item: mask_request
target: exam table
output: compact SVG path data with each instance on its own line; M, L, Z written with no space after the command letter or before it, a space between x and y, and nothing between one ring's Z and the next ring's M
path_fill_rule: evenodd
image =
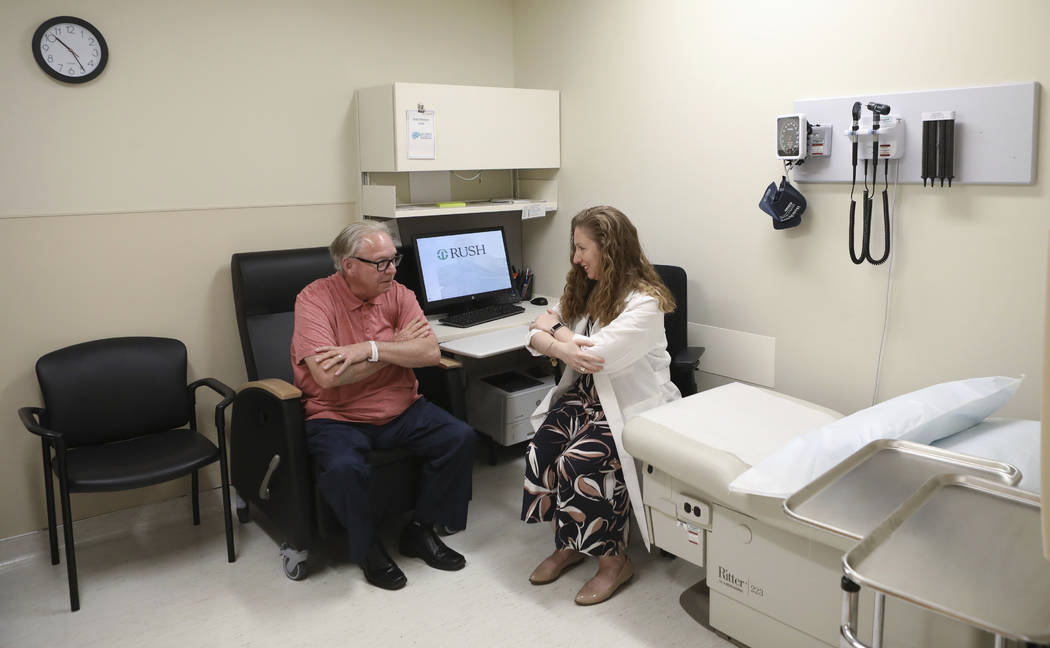
M624 447L642 463L642 492L652 544L706 569L710 592L709 623L716 630L753 648L820 648L838 645L842 606L842 556L856 544L857 537L832 529L803 525L784 512L784 499L730 492L729 484L758 461L797 437L842 417L836 411L769 391L734 383L656 408L627 422L623 435ZM963 623L925 610L895 597L885 601L885 646L992 646L992 636ZM875 596L869 588L859 594L855 632L870 637ZM1000 462L971 461L973 472L1005 470ZM1009 484L1013 476L1000 479Z

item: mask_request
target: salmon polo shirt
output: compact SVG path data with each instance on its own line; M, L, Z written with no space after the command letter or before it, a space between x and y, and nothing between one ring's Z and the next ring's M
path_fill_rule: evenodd
M371 376L356 383L323 390L314 380L305 362L306 358L317 354L316 349L322 346L342 346L371 340L392 342L396 331L423 314L413 292L395 280L387 292L370 301L363 301L354 295L340 272L308 284L296 298L291 353L295 385L302 391L306 420L318 418L381 425L389 422L401 414L418 398L418 383L411 369L390 364Z

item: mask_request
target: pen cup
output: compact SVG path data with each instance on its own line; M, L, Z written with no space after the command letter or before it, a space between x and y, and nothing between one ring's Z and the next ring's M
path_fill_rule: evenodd
M527 272L520 291L522 300L531 300L533 292L534 276L531 271Z

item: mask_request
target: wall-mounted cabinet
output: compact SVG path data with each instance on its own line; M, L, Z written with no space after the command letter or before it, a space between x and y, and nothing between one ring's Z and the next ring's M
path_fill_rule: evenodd
M406 83L395 83L357 90L358 161L361 174L360 210L363 216L378 218L404 218L456 213L520 211L525 219L557 209L557 184L553 173L560 165L559 91L547 90ZM465 175L479 177L476 185L467 185ZM465 203L454 207L438 207L439 202Z
M394 83L357 91L361 172L558 168L560 164L559 91L546 90L405 83ZM420 111L432 115L434 159L410 159L409 152L411 138L409 122L410 115Z

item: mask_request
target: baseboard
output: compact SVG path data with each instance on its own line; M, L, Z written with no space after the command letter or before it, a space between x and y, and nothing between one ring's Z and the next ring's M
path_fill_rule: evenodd
M154 529L170 524L183 524L190 521L192 514L192 506L189 494L167 500L140 505L75 521L75 543L79 546ZM46 528L40 530L0 539L0 571L40 557L49 560L49 547L48 532ZM200 509L203 517L206 511L222 510L221 487L200 491ZM64 546L63 535L63 523L58 524L58 540L60 549Z

